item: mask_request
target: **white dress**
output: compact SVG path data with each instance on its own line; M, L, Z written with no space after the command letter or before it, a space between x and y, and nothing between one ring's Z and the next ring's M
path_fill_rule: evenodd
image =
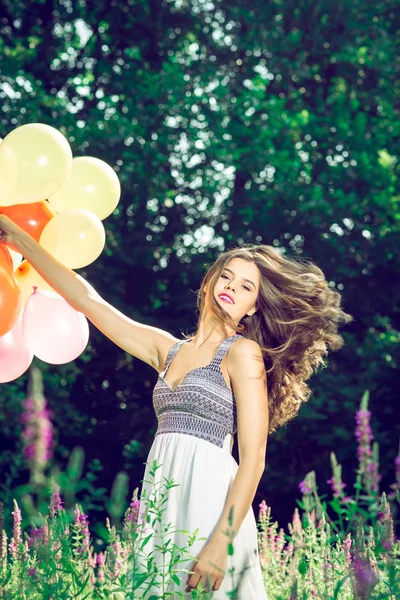
M160 374L153 393L153 403L158 421L158 428L148 456L141 493L139 521L146 510L146 497L160 500L163 492L168 499L162 506L164 510L162 518L162 526L170 524L172 533L165 535L164 545L168 539L176 545L187 549L194 558L198 555L215 529L221 515L233 480L239 467L232 455L233 436L237 429L236 410L234 398L223 377L220 365L231 344L243 336L235 335L224 340L218 348L212 361L209 365L191 370L175 389L171 390L164 377L173 358L186 340L182 340L173 345L168 354L164 370ZM219 590L213 592L212 600L227 600L226 592L238 587L238 600L267 600L258 552L256 520L251 506L233 541L234 554L228 557L228 566ZM160 584L160 575L157 584L140 597L147 600L153 595L161 596L167 592L174 592L173 596L165 597L191 599L191 592L185 592L188 573L178 571L182 569L193 570L194 559L188 559L174 567L178 572L169 586ZM157 565L167 573L171 555L168 551L164 558L156 546L161 544L161 524L153 523L153 514L150 523L145 522L140 540L152 534L143 550L150 557L152 551ZM197 540L188 548L189 537L198 528ZM166 481L179 484L166 490L165 485ZM151 475L155 460L161 466ZM175 530L186 530L188 534L179 533ZM233 577L228 571L234 567Z

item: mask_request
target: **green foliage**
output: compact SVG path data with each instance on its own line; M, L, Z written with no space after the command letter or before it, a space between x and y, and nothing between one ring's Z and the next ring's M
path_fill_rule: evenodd
M107 518L103 551L95 551L88 527L88 518L77 504L73 516L61 507L58 485L53 492L48 513L43 516L40 530L25 531L23 540L18 504L14 501L14 521L11 536L2 530L2 507L0 503L0 589L10 598L50 599L55 592L58 598L82 600L112 598L124 600L147 597L151 599L183 598L182 585L196 557L191 551L194 542L207 540L198 536L198 527L193 533L175 529L173 523L166 524L163 514L168 500L168 490L181 484L172 479L156 483L156 473L163 466L154 460L150 467L148 485L139 502L136 488L119 530ZM268 599L288 600L318 597L328 600L352 600L356 598L375 600L395 600L400 592L400 541L394 537L392 508L385 493L379 496L371 486L368 467L377 457L364 453L357 472L357 483L354 497L344 496L338 484L331 504L339 518L331 520L325 504L319 496L314 472L308 473L304 483L301 518L297 507L287 534L271 518L271 508L263 501L260 506L258 526L258 551ZM110 506L119 519L120 512L116 508L125 501L126 477L120 474L115 480ZM225 597L237 600L242 574L232 566L224 572L231 589ZM69 463L70 476L61 481L79 478L82 473L80 452ZM200 585L191 591L191 597L208 599L212 596ZM332 455L331 460L333 476L340 485L341 466ZM227 556L234 556L234 533L227 530ZM177 545L175 533L184 533L187 540L184 546ZM364 393L359 411L365 411L368 406L368 394ZM234 507L231 507L228 522L232 526ZM369 444L367 436L358 442L365 447ZM395 487L399 501L400 482L398 478ZM376 501L379 506L379 514L374 508ZM172 583L179 587L173 591ZM368 415L358 412L359 417Z
M344 333L346 344L311 385L315 393L296 420L269 440L266 471L258 495L268 497L282 522L287 522L298 480L312 468L324 472L327 453L334 447L346 471L353 466L352 420L356 400L365 388L371 389L377 423L377 436L385 461L381 468L385 479L389 476L400 431L397 396L398 391L400 272L398 158L399 123L395 7L393 0L341 0L337 2L247 1L204 3L158 1L129 3L86 0L73 3L1 0L0 49L0 137L21 124L37 121L55 126L67 136L75 155L94 155L114 166L124 187L121 203L106 221L107 245L101 257L82 272L105 298L131 317L177 334L195 327L195 293L205 268L221 250L246 242L270 244L315 260L326 274L331 286L342 292L345 309L356 318ZM113 474L121 469L121 455L136 441L138 450L127 457L126 466L138 480L156 424L150 397L157 373L121 351L92 327L89 347L75 363L58 367L36 362L43 371L58 438L57 461L65 462L72 447L83 446L89 461L99 459L105 467L100 476L101 487L110 488ZM20 453L20 404L26 385L26 376L0 388L0 426L2 430L1 483L5 498L24 475Z

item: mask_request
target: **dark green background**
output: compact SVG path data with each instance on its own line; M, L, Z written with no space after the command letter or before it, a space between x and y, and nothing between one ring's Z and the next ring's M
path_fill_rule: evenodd
M399 3L365 0L193 2L151 1L0 1L0 137L22 124L39 121L55 126L68 138L74 154L100 157L117 170L123 189L121 203L105 223L108 243L98 261L80 271L107 300L134 319L163 328L179 337L196 325L195 294L206 267L222 251L244 242L269 244L314 260L324 271L331 286L343 293L343 307L355 320L344 328L345 347L328 357L328 366L309 381L314 393L296 420L269 438L266 467L253 507L264 498L283 527L291 517L299 493L296 485L314 468L321 492L328 492L329 452L335 450L350 494L356 461L355 414L364 389L370 389L373 430L381 450L382 490L394 480L393 463L399 441L399 337L400 273L398 160L398 64L395 19ZM103 465L98 484L110 489L115 473L123 468L129 474L131 490L139 484L157 423L150 400L157 372L123 352L91 327L90 345L75 363L55 367L39 362L57 434L55 458L62 466L74 445L84 446L87 463L98 457ZM28 473L21 467L20 414L28 377L0 387L2 447L0 458L2 498L10 503L14 486L25 481Z

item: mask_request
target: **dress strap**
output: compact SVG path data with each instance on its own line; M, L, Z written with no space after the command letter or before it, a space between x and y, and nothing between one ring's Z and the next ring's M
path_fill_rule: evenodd
M212 361L209 366L212 367L219 367L223 359L227 353L231 345L237 340L244 337L243 335L237 334L227 338L222 342L218 348Z
M164 368L162 372L162 373L166 371L168 368L173 359L179 350L182 344L189 340L178 340L170 349L167 355L167 356Z

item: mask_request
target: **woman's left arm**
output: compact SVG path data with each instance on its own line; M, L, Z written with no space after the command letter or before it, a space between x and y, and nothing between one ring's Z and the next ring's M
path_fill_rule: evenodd
M252 340L243 338L233 344L228 354L227 366L233 389L237 407L239 467L230 489L223 511L213 534L207 543L220 541L225 545L230 542L225 532L232 531L233 538L237 533L244 519L252 504L257 488L265 467L265 460L269 422L267 385L265 369L261 349L258 343ZM233 506L233 520L232 527L229 526L228 517Z
M206 590L209 583L209 590L218 590L224 577L228 562L228 544L233 540L252 504L260 480L265 467L265 457L269 424L267 387L266 376L262 354L259 344L243 337L230 347L227 359L228 372L231 379L237 407L239 458L239 467L231 486L223 511L215 529L196 559L194 565L187 578L186 591L194 589L201 583ZM231 527L228 521L231 508L233 506L233 522Z

